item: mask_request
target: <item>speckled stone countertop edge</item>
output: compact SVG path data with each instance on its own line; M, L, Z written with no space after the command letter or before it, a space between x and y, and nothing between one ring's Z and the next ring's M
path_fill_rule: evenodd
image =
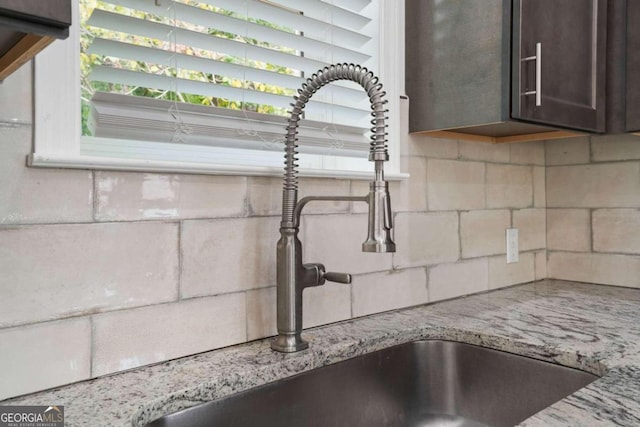
M310 343L310 350L287 355L271 351L268 339L248 343L187 357L5 401L0 404L64 404L67 426L142 426L164 415L277 380L364 354L416 340L437 339L463 342L531 357L585 370L604 377L523 422L522 426L611 425L640 425L640 322L640 290L551 280L546 280L456 299L378 314L306 330L302 333ZM96 424L94 416L100 412L100 421Z

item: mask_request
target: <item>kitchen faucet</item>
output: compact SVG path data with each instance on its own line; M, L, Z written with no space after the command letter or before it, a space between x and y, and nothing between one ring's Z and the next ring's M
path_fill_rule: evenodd
M392 220L388 184L384 179L383 163L388 160L384 103L388 102L383 99L385 93L377 77L365 68L358 65L343 63L326 67L308 78L294 98L286 129L285 146L285 165L282 218L280 229L281 237L277 244L277 322L278 336L271 341L271 349L287 353L300 351L308 348L308 343L302 339L302 293L305 288L323 285L326 280L346 284L351 283L351 274L326 272L324 265L317 263L302 264L302 244L298 237L301 211L309 201L350 201L365 202L369 204L368 223L368 236L362 247L363 252L395 252L395 244L391 238ZM297 138L299 122L304 108L314 93L324 86L336 80L349 80L360 84L369 97L372 112L369 160L374 162L374 178L367 196L337 196L307 197L297 200L298 187L297 174Z

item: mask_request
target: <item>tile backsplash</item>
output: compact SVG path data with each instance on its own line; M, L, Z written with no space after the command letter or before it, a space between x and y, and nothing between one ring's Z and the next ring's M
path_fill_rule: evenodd
M556 278L623 286L640 287L640 137L631 135L621 136L596 136L546 142L547 184L547 224L548 276Z
M0 378L0 399L272 335L275 331L275 254L281 202L281 179L274 178L38 169L25 167L25 157L32 149L32 124L0 126ZM638 225L639 161L619 161L632 152L640 160L640 150L628 142L581 139L562 141L493 145L405 135L402 144L402 162L411 179L391 184L397 254L364 254L359 250L366 235L366 206L344 202L311 204L305 209L301 233L306 261L323 262L329 270L353 273L352 285L332 284L304 290L304 326L308 327L545 278L549 247L549 275L561 278L638 286L638 231L624 232ZM31 116L31 70L27 65L0 85L0 105L15 104L13 108L0 108L0 122ZM303 194L365 195L368 182L342 179L302 179L300 187ZM520 263L505 264L505 228L518 227L520 235ZM601 271L584 278L581 266L601 265ZM610 142L615 147L611 152L601 147ZM402 116L407 119L407 105L404 101ZM602 194L590 194L594 185ZM24 95L14 96L19 86Z

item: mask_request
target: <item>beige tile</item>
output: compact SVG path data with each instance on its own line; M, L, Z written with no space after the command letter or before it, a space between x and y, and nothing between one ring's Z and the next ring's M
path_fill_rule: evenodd
M426 169L427 159L420 157L402 157L402 170L409 173L411 176L408 180L393 181L389 183L389 191L391 199L391 204L392 212L402 212L425 211L427 203L427 178ZM353 180L351 184L351 196L363 196L369 193L369 181L361 180ZM353 213L368 213L368 204L360 202L352 202L352 209Z
M275 335L277 332L276 316L277 312L276 305L277 300L275 287L246 291L247 305L247 338L249 341Z
M435 160L429 159L427 166L428 205L430 210L482 209L485 205L485 163L444 160Z
M532 252L521 253L519 257L519 262L507 264L505 256L489 257L489 288L494 289L517 284L529 282L535 280L535 258Z
M519 251L526 251L536 249L544 249L546 246L546 213L545 209L523 209L523 210L513 210L513 227L519 229Z
M640 210L636 209L600 209L594 211L592 216L593 238L593 250L599 252L613 252L633 254L640 254Z
M279 217L261 217L259 218L223 219L213 220L192 220L184 222L181 235L181 257L182 261L181 294L183 298L226 293L271 286L275 285L276 245L279 238Z
M344 320L351 318L351 286L345 284L326 282L324 286L308 288L303 291L303 328L308 328Z
M308 288L303 291L303 328L308 328L348 319L351 317L351 289L349 285L326 282L324 286ZM247 323L248 339L252 340L275 335L277 331L276 314L276 306L277 300L275 287L247 291Z
M547 207L568 207L572 208L589 207L599 208L610 207L640 207L640 162L625 162L622 163L548 167L546 174L547 188L546 186Z
M410 175L410 179L398 182L396 187L390 185L390 193L393 206L395 212L420 211L425 211L427 208L427 159L418 157L403 157L403 162L406 166L402 169L407 171Z
M585 253L550 252L548 260L548 277L552 278L594 283L633 287L640 287L640 257L624 255Z
M247 177L177 174L125 173L117 172L96 172L96 221L127 221L153 219L231 217L244 215L247 183Z
M397 212L405 210L400 205L399 199L404 197L404 193L408 191L407 189L403 188L406 181L400 182L389 182L389 189L391 200L391 204L392 212ZM369 192L369 181L363 180L353 180L351 183L351 196L366 196ZM352 202L351 208L353 213L368 213L368 204L361 202Z
M505 207L519 208L530 207L533 203L533 172L531 166L497 165L488 163L486 175L486 202L487 208L507 208Z
M510 162L513 164L530 164L544 166L545 164L545 145L544 141L531 141L519 143L507 144L510 148Z
M389 183L389 192L391 200L391 207L392 213L403 212L418 210L424 211L423 207L426 203L426 183L423 184L424 194L420 194L420 190L415 188L420 186L419 183L412 186L413 180L409 180L393 181ZM370 181L358 180L353 180L351 184L351 196L365 196L369 194L369 187ZM352 202L352 213L359 213L368 214L368 204L364 202ZM415 160L421 160L419 157Z
M430 137L425 135L415 134L409 134L405 137L407 149L401 151L411 156L419 156L432 158L449 159L456 159L458 156L458 146L456 140Z
M26 123L32 123L33 108L32 107L33 103L32 90L33 86L32 81L32 62L30 61L22 66L3 81L0 81L0 122L6 122L13 123L17 122Z
M552 250L581 251L590 251L591 247L591 238L590 211L586 209L547 209L546 213L547 217L547 249Z
M281 177L276 178L270 177L248 177L248 194L247 198L248 210L250 216L264 216L266 215L277 216L281 215L282 209L282 193L283 181Z
M397 251L394 257L394 268L400 268L423 266L439 263L456 261L459 256L458 215L454 211L444 213L401 213L396 216L395 231L395 239Z
M547 250L544 251L539 251L535 252L535 280L540 280L548 278L547 271Z
M32 226L0 229L0 289L8 290L0 300L0 326L4 327L14 325L129 307L160 303L177 299L178 280L178 224L156 222L152 223L124 223Z
M37 324L0 330L0 393L0 400L90 378L91 325L87 317L62 321Z
M180 357L246 341L245 295L241 293L195 299L173 303L97 315L93 319L94 326L92 376L98 376Z
M511 216L509 210L480 210L478 211L461 212L460 217L460 237L462 249L462 258L469 258L506 253L505 246L505 230L511 226Z
M367 236L367 215L359 214L357 215L310 215L305 217L300 235L305 237L302 239L304 252L303 257L304 262L319 262L326 266L327 271L332 271L356 274L387 270L391 268L392 253L368 253L362 252L362 244Z
M464 160L473 160L494 162L503 163L509 163L510 153L509 144L495 144L470 141L458 141L459 159Z
M250 177L249 181L248 202L250 215L281 215L282 209L282 178ZM299 200L307 196L350 196L350 181L346 180L326 178L321 179L309 178L299 178ZM331 213L347 213L349 209L349 202L324 201L320 202L314 201L305 206L303 213L308 214Z
M325 178L321 179L309 178L301 178L299 184L299 199L309 196L350 196L350 180ZM349 202L311 202L305 207L303 212L306 214L345 213L349 212ZM281 187L278 192L281 196Z
M533 185L534 207L541 208L546 207L546 167L541 167L535 166L533 169Z
M32 142L31 126L25 126L16 128L0 128L0 189L0 224L67 223L93 221L93 180L91 171L34 168L26 167L26 156L30 153Z
M428 301L426 281L426 271L422 268L401 270L356 276L353 281L353 313L354 317L362 316L385 311L422 304Z
M402 155L409 155L409 140L410 136L409 131L409 100L401 97L399 105L399 112L400 140L399 142L400 150L399 150Z
M594 162L640 159L640 136L634 135L606 135L602 136L591 136L591 149Z
M469 261L460 262L451 264L441 264L430 268L428 274L428 282L429 302L438 301L489 290L488 281L488 262L486 258L482 258Z
M582 164L589 163L590 157L590 140L588 136L576 137L563 139L549 140L545 142L546 166L559 165Z

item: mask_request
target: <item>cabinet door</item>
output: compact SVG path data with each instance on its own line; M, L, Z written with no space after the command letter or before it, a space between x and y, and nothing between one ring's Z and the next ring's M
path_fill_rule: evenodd
M513 7L512 103L512 118L568 128L598 132L605 132L606 10L606 0L514 0Z
M71 25L71 2L68 0L49 0L45 1L39 0L0 0L0 13L4 16L8 16L25 19L23 20L58 26L65 26L67 27Z
M627 82L626 91L626 131L631 132L636 132L640 130L640 24L640 2L637 0L632 0L627 2L627 23L626 28L627 32L626 71Z

